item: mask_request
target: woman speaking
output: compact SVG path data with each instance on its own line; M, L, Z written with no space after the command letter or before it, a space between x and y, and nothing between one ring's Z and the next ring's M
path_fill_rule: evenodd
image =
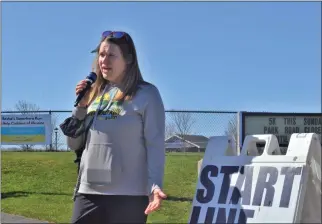
M158 90L154 85L144 81L139 68L135 46L131 37L125 32L117 32L105 31L97 48L92 52L96 54L93 68L97 76L97 80L75 108L71 115L90 127L88 131L78 137L67 137L67 144L71 149L77 151L85 140L85 147L81 157L72 218L72 223L96 224L123 223L146 223L148 214L158 209L162 201L167 196L162 192L165 158L165 115L164 106ZM76 94L80 93L86 86L86 80L81 80L76 87Z

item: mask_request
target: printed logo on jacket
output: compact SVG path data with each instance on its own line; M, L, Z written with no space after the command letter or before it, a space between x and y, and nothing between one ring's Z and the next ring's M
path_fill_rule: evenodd
M109 108L106 107L108 106L110 99L110 95L108 92L106 95L105 93L103 100L102 99L102 104L98 113L97 119L100 120L105 120L114 119L118 117L119 115L123 115L124 113L123 107L122 106L122 102L118 101L112 101L112 102ZM96 111L98 107L102 96L98 96L94 101L89 107L88 110L88 115L92 115L94 116Z

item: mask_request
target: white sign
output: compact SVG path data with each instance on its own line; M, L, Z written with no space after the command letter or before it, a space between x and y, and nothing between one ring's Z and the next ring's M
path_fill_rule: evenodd
M273 139L272 135L252 135L246 136L242 152L245 153L235 156L227 156L225 152L227 147L222 138L211 138L207 146L202 165L198 179L189 219L188 224L207 223L321 223L321 173L320 169L321 159L321 144L318 139L316 134L293 134L286 155L273 155L269 154L277 146L272 141L268 141L263 154L259 156L248 156L247 152L253 150L253 144L248 143L256 143L260 142L264 139Z
M280 145L287 146L290 140L290 136L294 133L316 133L320 138L320 142L322 140L321 136L322 130L322 114L311 114L273 113L251 113L247 112L243 114L242 125L243 125L242 129L243 137L248 135L261 134L272 134L276 136Z
M42 145L51 144L52 135L51 118L50 114L27 114L23 115L1 115L1 145L14 145L31 144L33 145L40 144Z
M272 164L237 166L219 166L212 164L207 164L201 171L190 219L190 224L205 223L256 223L264 222L268 215L277 211L283 216L274 216L270 217L270 221L283 223L288 222L293 219L297 201L297 196L299 191L302 171L302 166L295 164L285 164L277 166Z

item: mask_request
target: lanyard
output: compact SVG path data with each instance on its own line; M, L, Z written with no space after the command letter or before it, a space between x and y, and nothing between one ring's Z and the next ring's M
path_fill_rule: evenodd
M107 90L107 86L105 86L104 90L102 95L98 106L95 113L94 118L93 126L95 126L96 121L97 119L98 113L101 109L105 109L106 108L101 108L102 102L105 94ZM117 88L114 87L111 91L110 89L110 97L107 107L106 105L107 110L109 109L115 96L117 92Z

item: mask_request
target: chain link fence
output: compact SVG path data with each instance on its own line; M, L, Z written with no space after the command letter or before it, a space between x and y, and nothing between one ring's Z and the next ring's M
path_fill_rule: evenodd
M191 150L204 151L205 147L205 142L199 142L203 139L213 136L230 134L237 137L237 112L231 111L190 111L168 110L166 112L166 145L168 145L168 151L177 151L181 149L186 150L187 148L177 144L178 136L190 143ZM2 111L3 115L9 114L13 115L30 114L51 114L52 130L52 144L44 146L39 145L30 146L26 149L25 146L8 146L2 145L1 149L18 150L29 150L36 151L40 150L55 151L70 151L66 143L66 138L58 126L68 117L71 116L72 111L64 110L52 110L50 111ZM176 139L172 137L176 135Z

